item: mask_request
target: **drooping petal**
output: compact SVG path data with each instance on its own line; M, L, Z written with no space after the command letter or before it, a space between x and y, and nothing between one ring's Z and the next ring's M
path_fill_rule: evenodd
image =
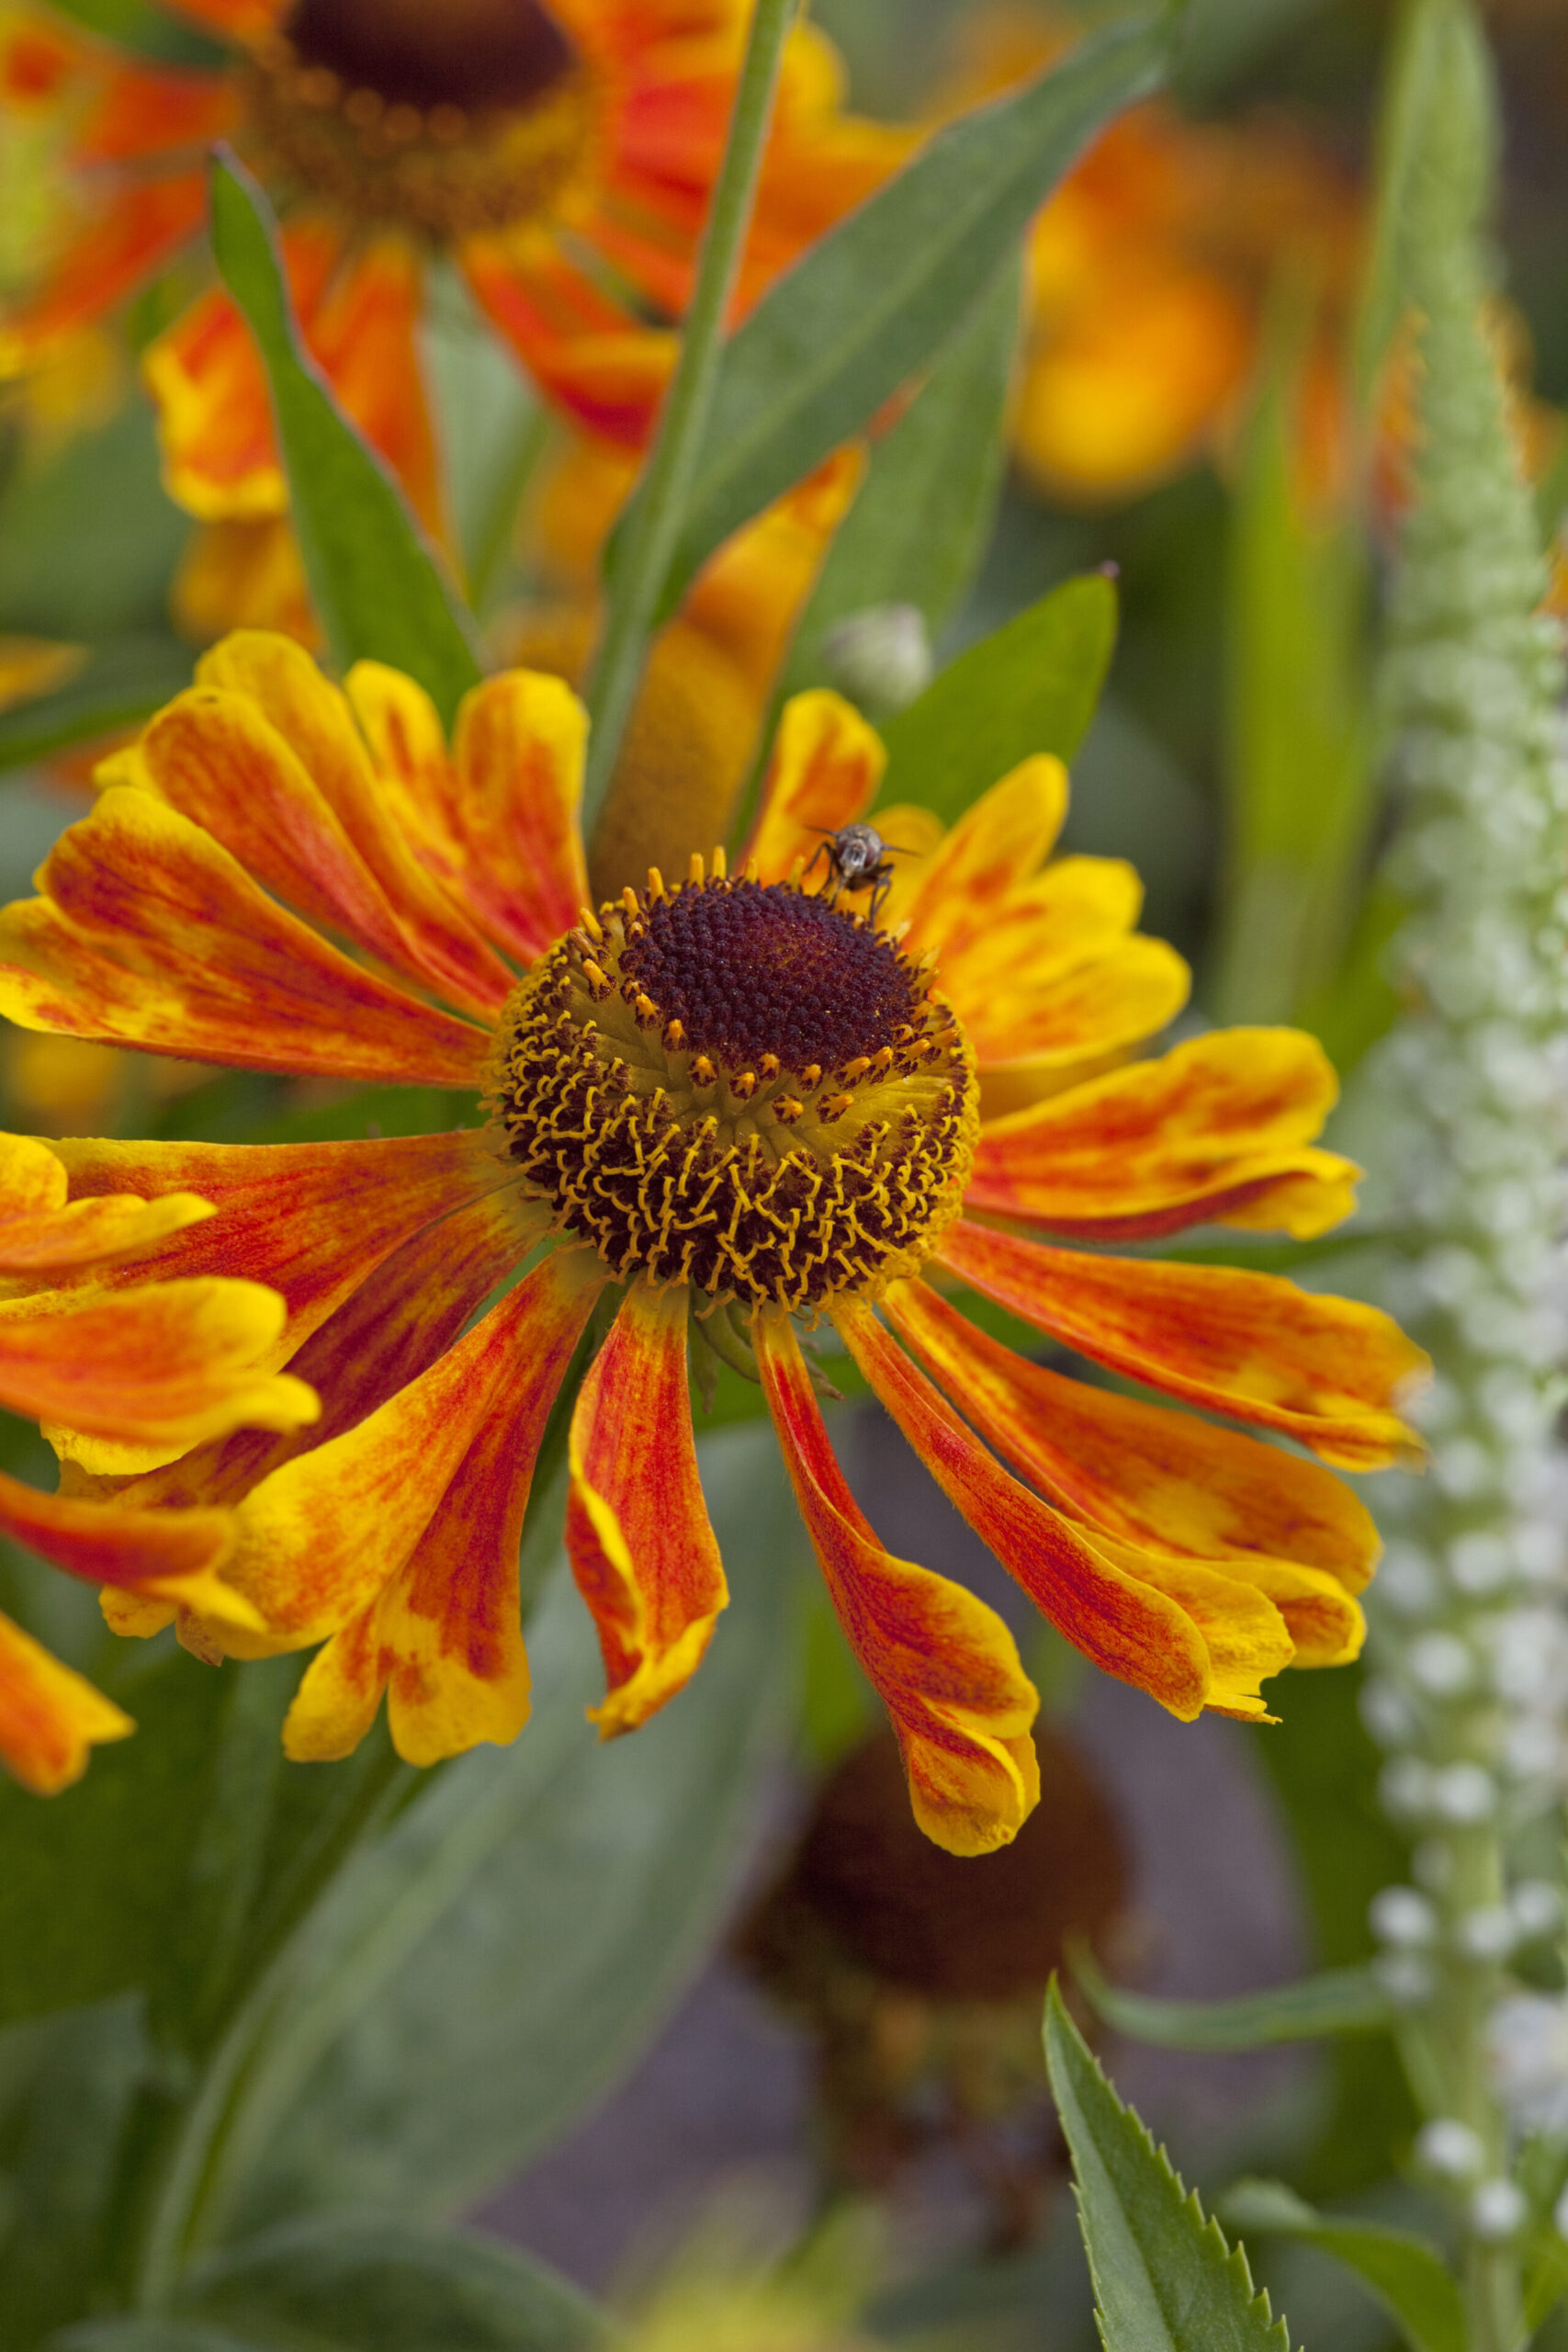
M53 1795L74 1783L86 1770L91 1746L125 1737L136 1728L131 1719L6 1616L0 1614L0 1762L22 1785L39 1795Z
M659 1293L635 1282L579 1393L570 1431L567 1547L574 1577L599 1630L608 1695L591 1715L604 1738L635 1729L684 1686L699 1664L728 1594L718 1547L706 1513L697 1470L686 1367L688 1294L684 1284Z
M1135 1547L1210 1559L1242 1554L1300 1563L1353 1592L1367 1583L1379 1552L1379 1538L1370 1512L1348 1487L1315 1464L1197 1417L1122 1396L1032 1363L976 1327L925 1283L892 1284L881 1304L893 1328L988 1443L1067 1511Z
M80 1500L62 1495L48 1495L0 1473L0 1530L67 1573L93 1583L160 1589L166 1585L194 1589L208 1573L220 1566L233 1545L234 1528L231 1514L218 1510L158 1510Z
M529 1473L548 1409L606 1271L587 1252L569 1250L550 1255L439 1361L355 1427L294 1459L264 1479L238 1506L239 1539L225 1576L262 1613L273 1649L300 1648L336 1633L381 1596L414 1555L471 1449L496 1438L492 1419L503 1424L507 1441L499 1455L522 1476ZM505 1564L476 1559L458 1583L478 1607ZM243 1655L252 1649L240 1627L233 1645Z
M844 1632L889 1713L903 1755L915 1816L932 1841L957 1854L981 1854L1010 1841L1039 1799L1038 1764L1030 1730L1039 1703L1003 1621L962 1587L886 1552L855 1503L833 1454L789 1318L763 1313L752 1325L758 1362L795 1498Z
M856 1300L833 1309L833 1320L869 1384L961 1514L1060 1632L1106 1673L1138 1685L1183 1721L1194 1719L1208 1702L1213 1683L1208 1648L1187 1611L1114 1563L1111 1546L1093 1541L1006 1473L911 1363L864 1304Z
M1211 1675L1205 1703L1210 1710L1247 1720L1270 1721L1259 1683L1294 1663L1295 1645L1282 1614L1257 1577L1232 1576L1225 1562L1204 1562L1146 1552L1103 1538L1104 1555L1131 1577L1176 1603L1200 1633L1208 1655Z
M842 697L818 688L791 697L781 714L765 777L757 818L740 863L754 862L764 885L785 878L797 856L807 864L822 850L824 839L862 816L874 797L887 756L879 736Z
M471 1088L479 1084L490 1044L483 1031L429 1006L354 964L270 899L209 835L146 793L119 786L104 794L88 818L67 829L39 873L40 898L0 910L0 1012L24 1027L51 1030L235 1066Z
M508 1186L510 1174L476 1132L276 1147L62 1138L58 1147L75 1191L87 1195L112 1189L151 1196L177 1184L201 1195L214 1212L205 1224L164 1245L156 1262L159 1276L232 1275L268 1285L282 1295L287 1311L268 1369L279 1368L349 1295L411 1238L467 1202ZM514 1224L516 1260L525 1255L535 1226L524 1217ZM119 1287L145 1278L144 1267L130 1266L107 1278Z
M427 980L457 1001L493 1012L510 991L511 976L460 906L427 870L395 823L344 693L327 680L306 650L275 631L236 630L203 656L197 668L197 683L249 696L291 749L395 911Z
M1279 1430L1340 1467L1364 1470L1422 1460L1421 1442L1393 1408L1429 1372L1427 1359L1384 1313L1357 1302L1303 1291L1281 1277L1236 1269L1128 1261L1058 1250L988 1230L960 1218L942 1237L935 1256L952 1273L1041 1330L1115 1370L1204 1408Z
M553 237L532 232L468 237L460 247L459 263L479 304L547 398L598 437L632 451L644 448L651 432L679 346L670 332L639 325L604 295L593 280L565 255Z
M0 1276L45 1277L141 1254L172 1233L211 1216L209 1204L188 1192L173 1192L154 1202L126 1196L68 1203L68 1178L61 1157L33 1137L0 1134Z
M78 1443L89 1467L107 1470L146 1468L205 1440L245 1425L288 1430L313 1421L320 1408L313 1393L299 1379L266 1369L285 1317L281 1298L258 1283L200 1278L138 1286L107 1297L55 1292L0 1304L0 1405L55 1427L63 1449Z
M1355 1165L1338 1155L1310 1148L1338 1092L1332 1067L1314 1038L1283 1029L1230 1029L1192 1039L1162 1057L1092 1080L983 1130L965 1198L968 1206L1091 1238L1149 1238L1204 1220L1277 1225L1301 1238L1323 1231L1352 1210Z

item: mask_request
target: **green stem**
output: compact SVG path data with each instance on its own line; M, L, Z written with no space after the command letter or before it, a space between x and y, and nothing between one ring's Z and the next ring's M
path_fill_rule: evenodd
M587 693L592 722L583 820L588 835L603 806L640 679L659 600L672 560L715 393L724 346L724 326L749 226L782 56L799 0L756 0L720 173L716 185L677 364L663 405L658 433L617 547L604 623Z

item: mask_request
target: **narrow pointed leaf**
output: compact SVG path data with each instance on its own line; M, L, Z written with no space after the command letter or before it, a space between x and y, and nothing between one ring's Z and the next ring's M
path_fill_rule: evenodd
M1096 2315L1105 2352L1291 2352L1285 2321L1273 2322L1267 2295L1255 2293L1244 2249L1229 2247L1216 2222L1205 2218L1196 2194L1188 2192L1134 2111L1121 2102L1070 2018L1054 1982L1047 1998L1045 2033L1047 2065L1073 2164L1080 2222L1096 2297Z
M152 0L51 0L54 11L145 64L218 73L233 64L233 52L175 12L152 4Z
M889 754L881 797L886 805L914 799L951 820L1022 759L1039 752L1071 760L1089 728L1115 645L1117 597L1110 579L1097 572L1068 581L953 660L919 699L883 729Z
M1394 2019L1391 2006L1369 1967L1331 1970L1292 1984L1210 2002L1167 1999L1138 1994L1110 1984L1085 1947L1074 1946L1071 1955L1072 1973L1092 2007L1106 2022L1130 2039L1164 2047L1201 2051L1241 2051L1336 2035L1387 2031Z
M1225 2195L1221 2209L1224 2219L1233 2228L1257 2235L1273 2233L1314 2245L1355 2273L1396 2321L1415 2352L1467 2352L1468 2330L1462 2292L1436 2247L1416 2234L1380 2224L1321 2214L1283 2184L1261 2180L1239 2182Z
M943 130L895 177L823 237L771 288L727 346L705 451L661 607L670 614L701 563L719 544L861 428L883 403L926 368L1021 234L1032 215L1105 121L1156 87L1169 62L1170 21L1163 13L1084 40L1064 63Z
M291 514L313 601L339 667L370 658L400 669L426 687L446 721L480 674L471 624L389 470L348 422L320 369L302 347L292 314L266 198L238 160L220 152L212 176L212 241L220 271L255 337L266 369L278 438L289 481Z
M849 514L840 527L799 628L783 684L785 695L823 682L823 640L835 624L862 610L894 602L914 605L933 634L955 608L977 568L993 520L1004 461L1003 421L1017 337L1020 290L1017 266L1008 265L942 351L927 381L898 422L872 446L866 477Z

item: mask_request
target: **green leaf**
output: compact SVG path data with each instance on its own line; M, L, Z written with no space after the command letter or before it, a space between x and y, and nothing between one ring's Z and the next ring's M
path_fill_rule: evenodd
M145 0L50 0L53 10L91 34L148 63L212 73L232 67L233 51L200 31L193 23Z
M190 684L193 659L190 648L172 637L147 634L114 640L91 648L87 662L65 684L50 693L0 713L0 770L15 768L141 722Z
M140 2002L132 1996L7 2029L0 2075L11 2076L0 2099L0 2301L7 2352L35 2344L45 2332L81 2313L85 2282L102 2274L110 2229L121 2136L151 2060Z
M1072 1973L1093 2007L1112 2028L1134 2040L1169 2048L1211 2051L1241 2051L1341 2034L1387 2031L1393 2012L1371 1969L1337 1968L1296 1983L1252 1994L1207 2002L1157 1998L1112 1986L1104 1979L1085 1945L1071 1950Z
M1359 526L1305 512L1296 481L1300 412L1315 307L1315 288L1285 288L1260 399L1245 435L1230 503L1226 594L1227 825L1216 965L1203 998L1219 1023L1299 1020L1305 1002L1329 984L1342 958L1359 901L1367 841L1375 808L1365 646L1368 629L1366 552Z
M142 1987L167 1965L177 1933L189 1857L210 1787L213 1753L239 1668L214 1670L178 1652L147 1662L116 1687L116 1695L140 1724L137 1736L97 1751L85 1779L46 1804L8 1781L0 1788L0 2021L8 2021Z
M863 427L882 403L927 368L1014 245L1032 215L1109 118L1156 87L1168 62L1171 38L1164 16L1112 28L1080 44L1066 62L942 130L890 181L812 246L766 294L727 346L705 448L660 610L672 613L697 569L718 545Z
M236 2248L193 2277L181 2298L182 2310L250 2338L293 2343L299 2333L350 2352L429 2352L432 2346L462 2346L464 2352L581 2352L605 2340L605 2322L585 2297L549 2269L502 2245L408 2219L333 2214L286 2224Z
M317 2338L308 2346L300 2347L298 2337L288 2343L276 2336L242 2335L199 2323L186 2323L159 2318L130 2316L81 2323L50 2336L42 2352L340 2352L329 2340Z
M441 2215L470 2206L604 2091L653 2032L704 1950L731 1887L737 1854L793 1695L779 1660L791 1653L789 1570L802 1544L769 1429L751 1424L705 1441L700 1456L710 1512L732 1569L732 1600L694 1683L633 1738L600 1745L583 1714L604 1688L592 1622L563 1569L547 1589L527 1630L536 1696L535 1718L512 1749L474 1751L424 1787L379 1846L363 1853L321 1909L249 2083L215 2203L254 2227L322 2203L388 2206Z
M1105 2352L1290 2352L1285 2321L1272 2322L1267 2293L1255 2295L1244 2248L1230 2249L1216 2222L1205 2219L1196 2193L1189 2194L1134 2111L1121 2102L1072 2022L1054 1981L1045 2005L1046 2063L1073 2164L1079 2217L1096 2297L1096 2315Z
M319 368L303 349L293 320L266 198L237 160L220 153L212 176L212 240L218 266L257 342L267 372L277 433L288 476L292 518L312 597L337 663L344 668L365 657L397 667L423 684L449 725L461 698L479 679L478 650L470 621L392 475L344 416Z
M915 605L933 636L956 606L972 580L990 529L1001 479L1004 451L1003 419L1017 335L1020 288L1017 265L1006 266L941 354L931 375L900 420L871 447L865 480L836 536L799 627L780 690L784 695L822 681L822 641L836 624L853 613L893 602Z
M1111 580L1097 572L1068 581L956 658L915 703L890 721L884 730L889 757L880 797L885 805L910 800L925 804L951 821L1023 758L1041 752L1069 761L1089 728L1113 650L1118 609Z
M1468 2327L1462 2292L1436 2247L1416 2234L1381 2224L1322 2214L1280 2182L1240 2181L1222 2199L1221 2211L1226 2222L1238 2231L1285 2235L1315 2245L1355 2273L1396 2320L1416 2352L1468 2352Z
M48 462L18 469L0 492L0 629L93 645L124 636L166 632L169 593L176 565L191 534L191 519L171 502L162 485L154 417L149 403L132 399L104 428L77 436Z

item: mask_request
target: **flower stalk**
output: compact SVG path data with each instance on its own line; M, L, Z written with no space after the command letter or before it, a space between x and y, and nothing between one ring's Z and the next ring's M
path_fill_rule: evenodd
M1404 194L1404 281L1416 315L1418 384L1417 495L1402 537L1383 681L1392 780L1403 815L1389 876L1410 910L1394 954L1408 1012L1367 1067L1360 1089L1407 1256L1387 1277L1386 1300L1432 1353L1437 1378L1415 1411L1434 1453L1428 1479L1387 1497L1381 1511L1391 1540L1372 1607L1376 1673L1363 1694L1370 1728L1388 1752L1382 1790L1389 1812L1414 1833L1413 1885L1385 1889L1371 1906L1385 1984L1404 2011L1402 2047L1425 2121L1416 2156L1451 2199L1463 2240L1472 2341L1477 2352L1514 2352L1524 2336L1518 2247L1532 2213L1513 2165L1519 2126L1497 2082L1491 2052L1510 1962L1561 1924L1556 1890L1510 1870L1520 1832L1563 1795L1565 1773L1561 1457L1554 1434L1563 1339L1560 1251L1565 1208L1562 1043L1568 1022L1563 876L1568 873L1568 786L1561 739L1562 650L1555 628L1537 615L1545 576L1487 311L1488 274L1477 223L1488 189L1493 109L1485 46L1464 0L1425 0L1413 19L1403 71L1425 94Z
M677 361L638 492L615 546L604 625L586 695L592 719L583 821L589 836L604 799L643 671L658 602L673 557L718 379L728 314L753 207L784 51L797 0L756 0L722 164L711 205Z

